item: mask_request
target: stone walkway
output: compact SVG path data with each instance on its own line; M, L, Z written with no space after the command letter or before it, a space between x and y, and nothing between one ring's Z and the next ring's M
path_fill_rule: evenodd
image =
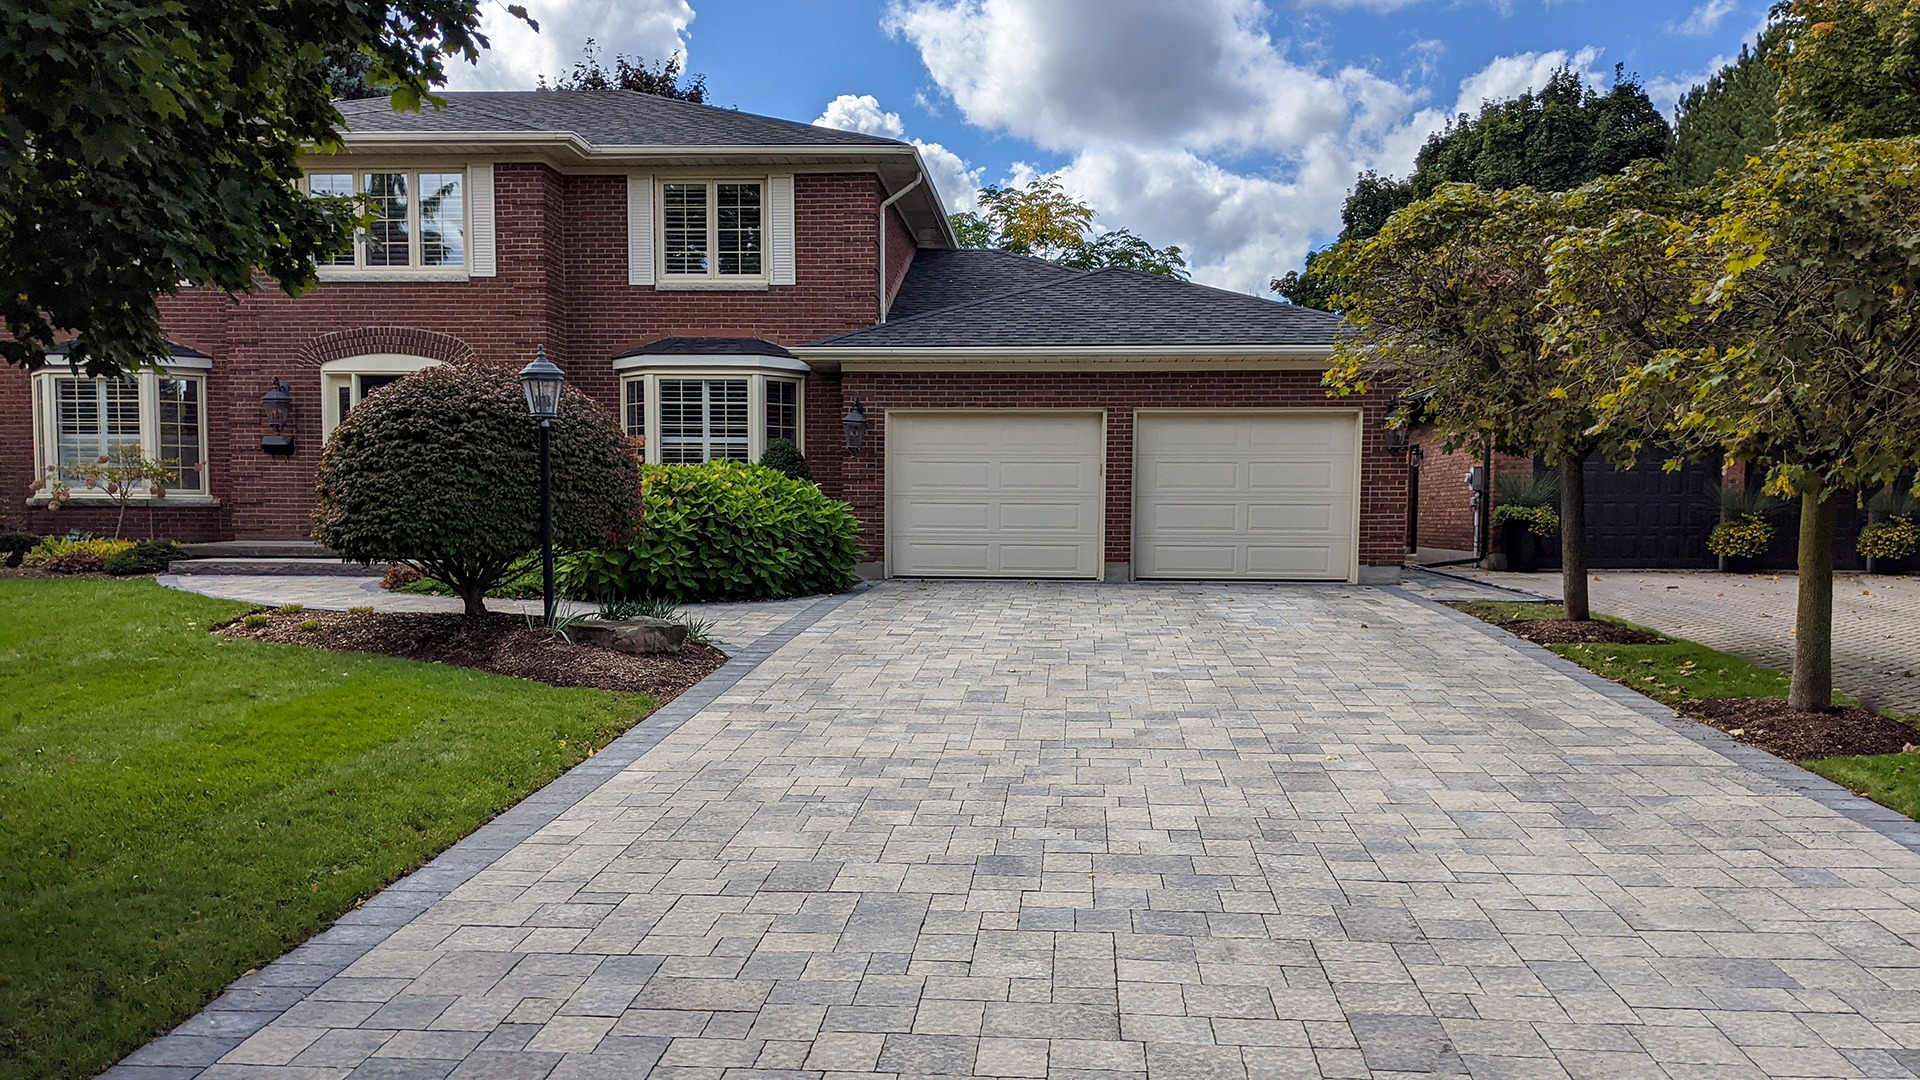
M1590 585L1593 609L1696 641L1784 672L1792 668L1797 580L1792 574L1722 575L1717 573L1596 571ZM1838 688L1880 706L1920 716L1920 578L1845 574L1836 574L1833 657ZM1448 571L1482 582L1531 591L1555 600L1561 597L1558 573L1520 574L1457 569Z
M218 598L231 599L274 607L295 603L318 610L342 611L367 605L379 611L416 612L458 612L464 609L459 598L389 592L380 587L380 578L286 575L164 575L157 578L161 585ZM714 643L732 650L744 647L766 635L809 606L817 597L794 600L742 603L689 604L680 609L689 616L712 623ZM540 600L493 600L487 601L489 610L537 616L543 608ZM562 613L592 613L595 605L563 600L558 604Z
M890 583L817 604L567 777L482 830L116 1070L114 1080L460 1078L961 1076L1094 1078L1285 1077L1695 1078L1911 1076L1920 1065L1920 854L1913 824L1593 677L1537 648L1394 588Z

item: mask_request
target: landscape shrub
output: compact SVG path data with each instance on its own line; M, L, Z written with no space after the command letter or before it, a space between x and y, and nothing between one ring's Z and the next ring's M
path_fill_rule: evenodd
M525 556L538 545L539 517L538 428L527 412L521 384L513 372L462 363L426 368L384 388L351 411L328 440L320 464L313 536L346 560L401 563L447 584L463 599L468 615L483 614L486 592L521 567ZM560 417L552 422L553 514L555 546L564 552L623 541L637 524L639 463L616 418L571 386L562 393Z
M1523 524L1529 532L1542 537L1552 536L1560 527L1560 517L1553 506L1524 506L1512 504L1502 504L1495 508L1492 517L1496 524L1515 522Z
M50 574L65 575L94 574L105 572L107 564L106 558L91 550L76 550L49 557L41 566Z
M1920 546L1920 527L1910 520L1897 518L1870 524L1863 529L1857 541L1858 552L1865 557L1886 560L1903 560L1913 555Z
M390 591L397 591L422 580L423 576L419 571L410 566L396 565L389 568L382 576L381 588Z
M766 599L844 591L857 581L859 525L848 505L826 497L815 484L786 477L769 467L725 461L696 465L645 466L645 530L628 544L575 554L562 563L561 583L568 596L596 601L649 598L681 602L739 599Z
M119 553L132 550L136 545L133 541L80 536L76 537L47 537L41 540L27 552L24 558L25 565L44 569L54 573L104 572L107 559ZM93 565L93 569L84 570L56 568L56 563L61 566ZM85 556L89 558L75 561L74 556Z
M1550 537L1560 528L1560 518L1555 506L1559 491L1559 476L1554 471L1500 474L1496 481L1496 497L1492 520L1496 524L1519 523L1535 536Z
M40 538L30 533L0 532L0 560L7 568L16 568L22 565L25 555L40 542Z
M173 561L185 558L187 553L180 545L172 541L141 540L134 543L132 547L108 556L104 563L106 572L115 576L126 576L165 573Z
M1714 555L1727 558L1756 558L1766 553L1772 543L1774 528L1764 517L1756 514L1750 514L1734 520L1721 522L1712 531L1707 542L1708 549Z
M799 448L793 441L782 438L770 440L760 463L781 473L789 478L811 482L813 478L808 463Z

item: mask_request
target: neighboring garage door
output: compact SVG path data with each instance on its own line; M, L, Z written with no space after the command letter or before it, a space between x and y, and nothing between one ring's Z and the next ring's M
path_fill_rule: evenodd
M1134 576L1144 578L1316 580L1349 580L1357 562L1357 421L1353 412L1243 412L1140 414L1136 419Z
M1099 574L1102 530L1103 422L1100 413L1040 411L902 412L887 412L886 528L890 550L889 573L899 576L1095 578Z

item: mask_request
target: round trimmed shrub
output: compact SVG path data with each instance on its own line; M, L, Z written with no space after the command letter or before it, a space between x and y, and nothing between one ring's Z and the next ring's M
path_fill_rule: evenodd
M486 591L513 572L537 546L539 535L538 427L528 414L520 383L514 372L471 365L444 365L420 370L370 396L348 414L326 444L318 475L319 502L314 515L314 538L350 561L400 563L446 583L463 599L467 615L483 614ZM561 415L551 424L555 547L573 551L622 541L637 523L639 462L615 419L582 393L569 387L561 397Z
M809 466L803 454L793 441L785 439L775 439L770 441L760 463L790 478L805 481L813 481Z
M811 482L793 479L765 466L723 461L697 465L645 466L645 529L628 544L572 555L562 567L562 582L569 596L597 601L655 598L679 603L715 600L767 599L844 591L857 581L859 524L848 505L828 498Z
M186 551L173 541L140 540L128 548L106 557L104 567L107 573L116 576L124 576L166 573L172 561L186 558Z

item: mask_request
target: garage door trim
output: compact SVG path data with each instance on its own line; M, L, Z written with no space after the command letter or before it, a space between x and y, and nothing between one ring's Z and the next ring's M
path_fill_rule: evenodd
M882 496L884 538L883 571L886 578L894 578L899 562L894 553L898 535L892 510L898 504L901 494L896 486L901 473L896 467L895 452L897 441L891 435L892 419L926 416L975 416L986 417L1018 415L1096 418L1099 426L1096 465L1097 470L1096 533L1094 541L1094 571L1091 580L1105 581L1109 469L1108 458L1110 431L1108 409L1093 407L915 407L892 408L882 407L881 414L884 478ZM1059 580L1089 580L1067 578Z
M1172 407L1134 409L1132 473L1130 483L1131 518L1130 557L1137 568L1140 564L1143 521L1141 506L1142 449L1139 434L1142 422L1164 417L1200 417L1204 418L1309 416L1319 418L1343 415L1352 421L1352 497L1349 504L1353 529L1353 545L1348 584L1358 583L1361 566L1361 542L1363 529L1365 409L1344 407L1216 408ZM1165 580L1197 580L1173 578Z

